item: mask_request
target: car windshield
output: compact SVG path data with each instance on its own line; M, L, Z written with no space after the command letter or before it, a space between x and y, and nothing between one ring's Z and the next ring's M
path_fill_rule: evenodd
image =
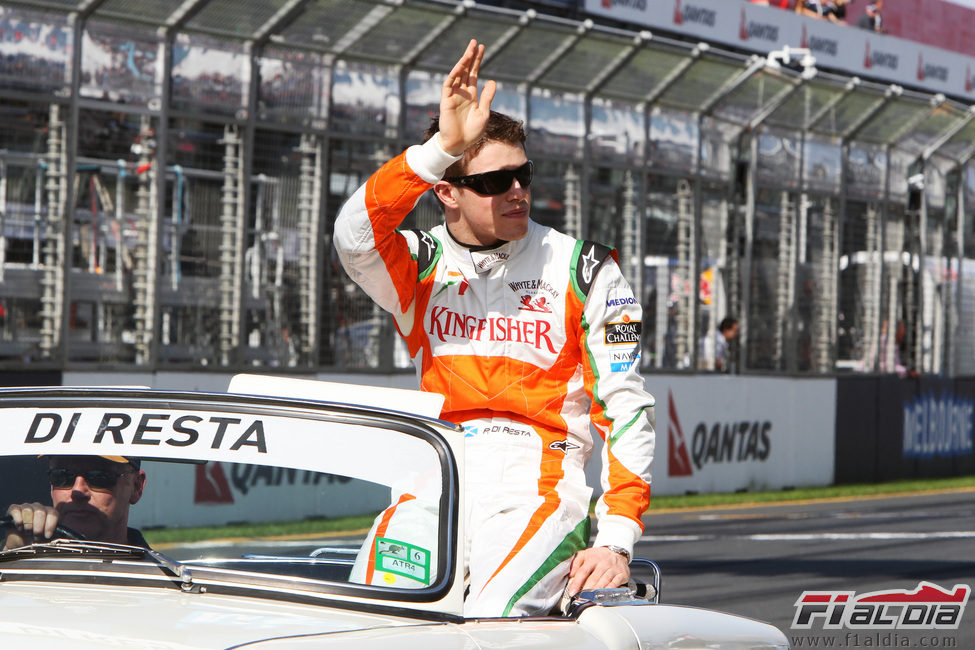
M432 600L446 589L451 558L456 471L440 422L381 410L242 396L112 390L77 392L65 390L36 393L25 391L0 393L0 488L5 513L9 504L58 501L62 523L70 528L92 530L91 522L109 490L98 484L105 476L77 467L79 458L137 457L147 480L141 497L128 510L128 526L141 532L150 547L176 564L233 575L298 578L315 581L318 588L379 590L385 599ZM406 516L412 525L389 531L384 525L393 509ZM96 488L86 496L78 484ZM48 470L64 466L72 469L58 473Z

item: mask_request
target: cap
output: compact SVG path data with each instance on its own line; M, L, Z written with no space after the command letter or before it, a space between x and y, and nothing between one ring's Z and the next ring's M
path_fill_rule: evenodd
M120 456L114 456L102 455L101 457L116 463L126 463L130 464L137 470L141 470L141 459L137 458L133 458Z

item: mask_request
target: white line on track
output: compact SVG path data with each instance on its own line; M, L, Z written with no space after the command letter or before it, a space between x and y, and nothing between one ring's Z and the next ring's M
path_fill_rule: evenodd
M851 533L794 533L772 534L728 535L645 535L640 538L639 542L681 542L696 541L737 540L767 542L811 541L848 541L871 540L911 541L916 540L949 539L968 539L975 538L975 531L941 531L937 532L873 532Z

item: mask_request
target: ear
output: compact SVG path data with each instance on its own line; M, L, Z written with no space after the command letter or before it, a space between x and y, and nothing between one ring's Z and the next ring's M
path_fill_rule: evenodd
M130 506L136 504L141 498L143 494L146 482L146 474L144 470L139 470L134 477L133 489L129 499Z
M457 208L458 206L455 193L457 189L453 185L445 181L439 181L433 186L433 190L437 198L443 203L446 208Z

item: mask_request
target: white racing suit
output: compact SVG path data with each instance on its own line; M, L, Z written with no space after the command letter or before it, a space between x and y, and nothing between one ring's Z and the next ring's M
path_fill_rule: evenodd
M573 238L531 221L527 237L486 250L471 250L453 240L443 224L427 232L396 230L420 197L456 159L445 154L435 139L412 147L383 166L344 205L336 221L334 243L348 275L395 318L398 330L421 365L421 389L446 396L442 418L463 425L466 438L466 560L469 576L466 616L547 614L562 593L573 554L588 545L591 488L587 486L583 468L593 448L590 422L604 440L596 546L615 545L631 551L643 528L640 518L649 504L650 467L654 449L653 400L638 372L642 310L622 275L611 249ZM371 538L385 519L383 533L396 540L396 514L388 511L377 520ZM390 579L376 565L356 568L359 578L369 569L371 583L388 584Z

